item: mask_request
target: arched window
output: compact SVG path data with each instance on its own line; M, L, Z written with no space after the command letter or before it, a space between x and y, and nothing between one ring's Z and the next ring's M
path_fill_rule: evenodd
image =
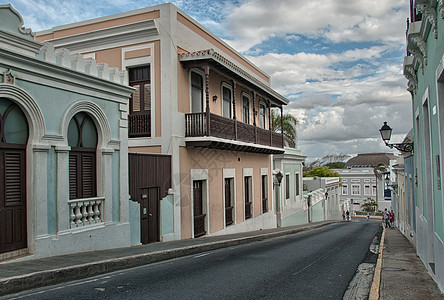
M88 198L97 196L96 179L97 130L93 121L87 113L77 113L70 121L68 129L68 143L71 148L69 156L69 187L70 199Z

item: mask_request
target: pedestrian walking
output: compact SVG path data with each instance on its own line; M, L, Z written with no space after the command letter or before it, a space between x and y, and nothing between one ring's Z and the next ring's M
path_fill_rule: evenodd
M369 221L370 215L368 212L367 217L367 221Z
M394 213L392 209L389 214L389 219L391 227L394 228Z
M385 223L385 228L387 228L391 227L390 223L390 219L389 212L387 210L387 208L386 208L383 213L383 219Z
M342 211L342 216L344 221L346 217L345 212L346 211Z
M348 210L347 209L346 214L347 221L349 221L350 217L350 214Z

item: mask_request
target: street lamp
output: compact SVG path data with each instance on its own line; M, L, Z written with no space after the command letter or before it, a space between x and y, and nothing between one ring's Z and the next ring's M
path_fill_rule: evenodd
M407 142L405 143L389 144L392 132L392 128L388 125L387 126L387 122L384 122L384 123L380 130L379 129L382 138L386 145L387 146L391 149L395 148L400 151L403 152L412 152L413 154L413 142L409 143Z
M282 172L278 169L274 171L275 181L276 185L279 186L280 186L281 183L284 176Z
M277 189L276 202L276 216L277 226L278 228L281 227L281 220L280 201L280 193L281 193L280 189L281 188ZM278 169L276 169L273 171L274 179L274 185L278 187L280 187L281 182L284 176L282 172Z

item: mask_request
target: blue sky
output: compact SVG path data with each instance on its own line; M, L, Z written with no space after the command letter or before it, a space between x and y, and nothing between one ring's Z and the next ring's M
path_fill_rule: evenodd
M284 111L295 115L300 121L298 128L298 146L309 161L322 156L336 153L353 154L367 152L390 152L380 139L378 130L386 120L394 130L393 142L399 142L412 126L410 94L406 90L407 81L402 74L402 64L405 53L405 34L409 5L408 1L402 0L223 0L216 1L201 0L180 0L171 2L190 15L212 32L221 38L270 75L273 88L292 101ZM87 0L65 1L49 0L11 0L11 4L23 17L25 26L37 31L65 24L160 4L166 1L120 0L91 1Z

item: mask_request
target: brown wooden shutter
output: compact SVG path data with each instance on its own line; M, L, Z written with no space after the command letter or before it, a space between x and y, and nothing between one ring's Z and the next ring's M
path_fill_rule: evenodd
M21 156L22 153L5 152L5 179L6 183L5 192L5 206L9 206L18 205L22 204L22 185L21 183L23 179L22 177Z
M74 199L78 198L78 190L77 175L78 165L77 167L78 161L78 154L74 153L70 153L69 158L69 191L70 199Z
M95 197L96 195L95 186L96 188L95 163L95 153L82 153L82 164L81 168L82 178L81 177L82 184L82 190L83 198Z

